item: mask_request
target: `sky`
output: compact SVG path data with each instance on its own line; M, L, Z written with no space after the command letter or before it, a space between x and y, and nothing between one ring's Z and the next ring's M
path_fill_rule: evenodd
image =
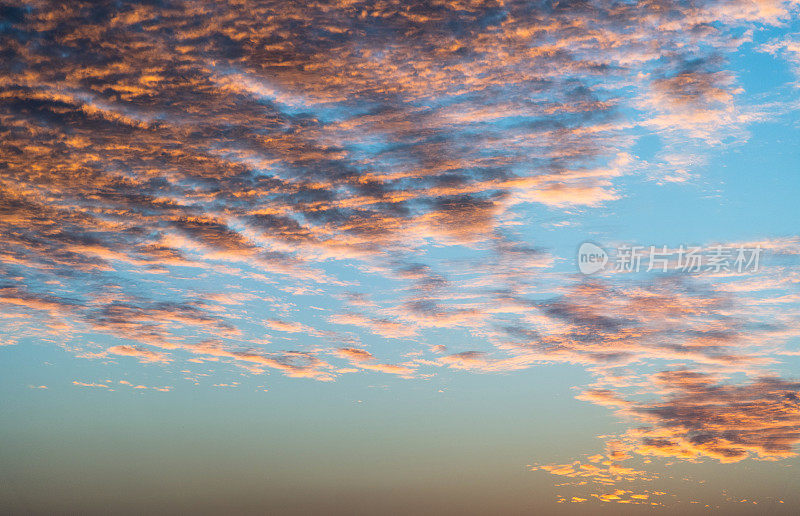
M800 501L800 40L800 0L498 0L146 1L14 2L0 5L0 509L15 514L795 514Z

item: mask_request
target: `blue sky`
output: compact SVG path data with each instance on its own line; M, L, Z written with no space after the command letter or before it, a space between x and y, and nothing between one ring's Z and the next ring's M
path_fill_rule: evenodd
M9 513L203 513L348 514L619 513L622 503L632 512L792 514L796 505L800 416L798 368L800 133L797 114L800 49L797 0L553 2L475 0L450 2L137 2L61 5L38 3L2 7L0 97L0 401L0 508ZM623 246L633 246L667 248L667 272L617 268ZM599 245L609 257L606 267L590 275L580 274L576 254L584 241ZM681 269L678 249L696 247L705 261L695 272ZM735 251L761 253L757 265L736 269ZM710 266L715 246L732 252L722 268Z

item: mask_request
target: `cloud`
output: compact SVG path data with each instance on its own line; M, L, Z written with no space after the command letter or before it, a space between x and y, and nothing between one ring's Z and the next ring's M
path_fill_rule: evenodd
M78 386L86 387L105 388L109 388L109 385L104 383L89 382L73 381L72 384Z
M343 325L350 325L362 327L374 334L389 338L407 338L417 335L417 331L413 326L401 323L384 318L369 317L362 314L354 313L343 313L331 316L330 321L333 323Z
M662 372L654 377L654 381L669 392L664 400L652 403L635 403L629 410L641 420L652 425L632 430L630 434L639 440L636 453L691 458L706 456L725 462L736 462L753 455L762 459L775 459L795 455L793 448L800 442L800 383L773 377L764 377L742 385L728 385L715 382L712 376L701 373L680 370Z
M800 78L800 39L793 37L787 37L785 38L777 38L761 45L760 50L776 56L781 56L787 60L795 74Z
M165 363L171 361L166 354L158 352L137 346L123 345L118 345L107 348L106 352L113 355L125 356L137 358L142 362L160 362Z
M315 333L314 329L296 321L268 320L264 324L269 328L278 331L290 333Z
M730 277L710 285L694 279L662 278L642 284L617 278L578 279L552 271L561 258L527 231L541 209L562 219L598 213L628 195L626 175L648 169L656 181L689 182L710 146L747 138L747 125L770 116L767 107L747 104L731 57L750 40L755 27L786 22L798 8L797 0L728 0L621 2L423 2L221 3L202 0L189 3L104 2L10 9L0 35L0 300L4 343L36 335L86 358L131 357L145 363L216 361L257 374L271 370L292 377L329 381L352 369L416 377L429 368L502 373L554 362L583 365L595 378L579 398L608 407L645 428L627 435L629 451L692 458L786 457L795 443L792 381L767 376L777 354L797 326L791 297L753 299L749 288L791 288L798 278L780 273L740 283ZM566 464L549 470L589 478L639 478L613 456L608 464ZM651 165L633 153L641 135L656 135L663 145ZM791 37L762 44L762 50L796 61L796 44ZM767 242L785 260L797 254L796 237ZM396 350L403 359L380 359L361 347ZM776 428L761 413L777 413L786 425ZM636 498L612 492L596 493L603 500ZM392 349L371 345L391 338ZM408 355L435 345L430 355ZM734 373L748 380L726 384Z
M357 348L341 348L334 351L334 354L349 361L353 365L362 369L400 375L406 377L411 377L415 369L406 365L374 363L376 359L372 354L365 350Z
M365 350L356 348L341 348L335 351L336 355L349 360L352 362L364 362L374 360L375 357L370 353Z

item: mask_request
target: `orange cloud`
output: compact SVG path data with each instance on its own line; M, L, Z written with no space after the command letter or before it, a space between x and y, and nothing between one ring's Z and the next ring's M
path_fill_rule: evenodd
M106 352L115 355L133 357L137 358L142 362L157 362L166 363L172 360L164 353L157 352L138 346L122 345L118 345L107 348Z

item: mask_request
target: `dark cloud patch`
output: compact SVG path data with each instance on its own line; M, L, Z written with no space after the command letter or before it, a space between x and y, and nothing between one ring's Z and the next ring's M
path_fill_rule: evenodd
M174 225L187 235L203 243L217 249L233 251L247 251L253 249L240 234L230 229L224 224L210 218L182 218L173 222Z
M765 458L792 455L794 446L800 441L800 404L797 400L800 383L773 377L761 378L750 383L733 385L718 383L708 375L690 371L668 371L655 376L655 381L671 393L663 400L652 404L635 404L632 411L653 424L653 428L643 428L636 432L644 435L641 452L647 453L683 456L708 456L727 462L740 460L752 454Z
M682 105L706 106L729 101L731 97L731 91L734 80L731 74L722 69L725 63L720 54L690 59L678 59L671 73L662 75L653 80L653 84L656 91L665 95L672 101Z

